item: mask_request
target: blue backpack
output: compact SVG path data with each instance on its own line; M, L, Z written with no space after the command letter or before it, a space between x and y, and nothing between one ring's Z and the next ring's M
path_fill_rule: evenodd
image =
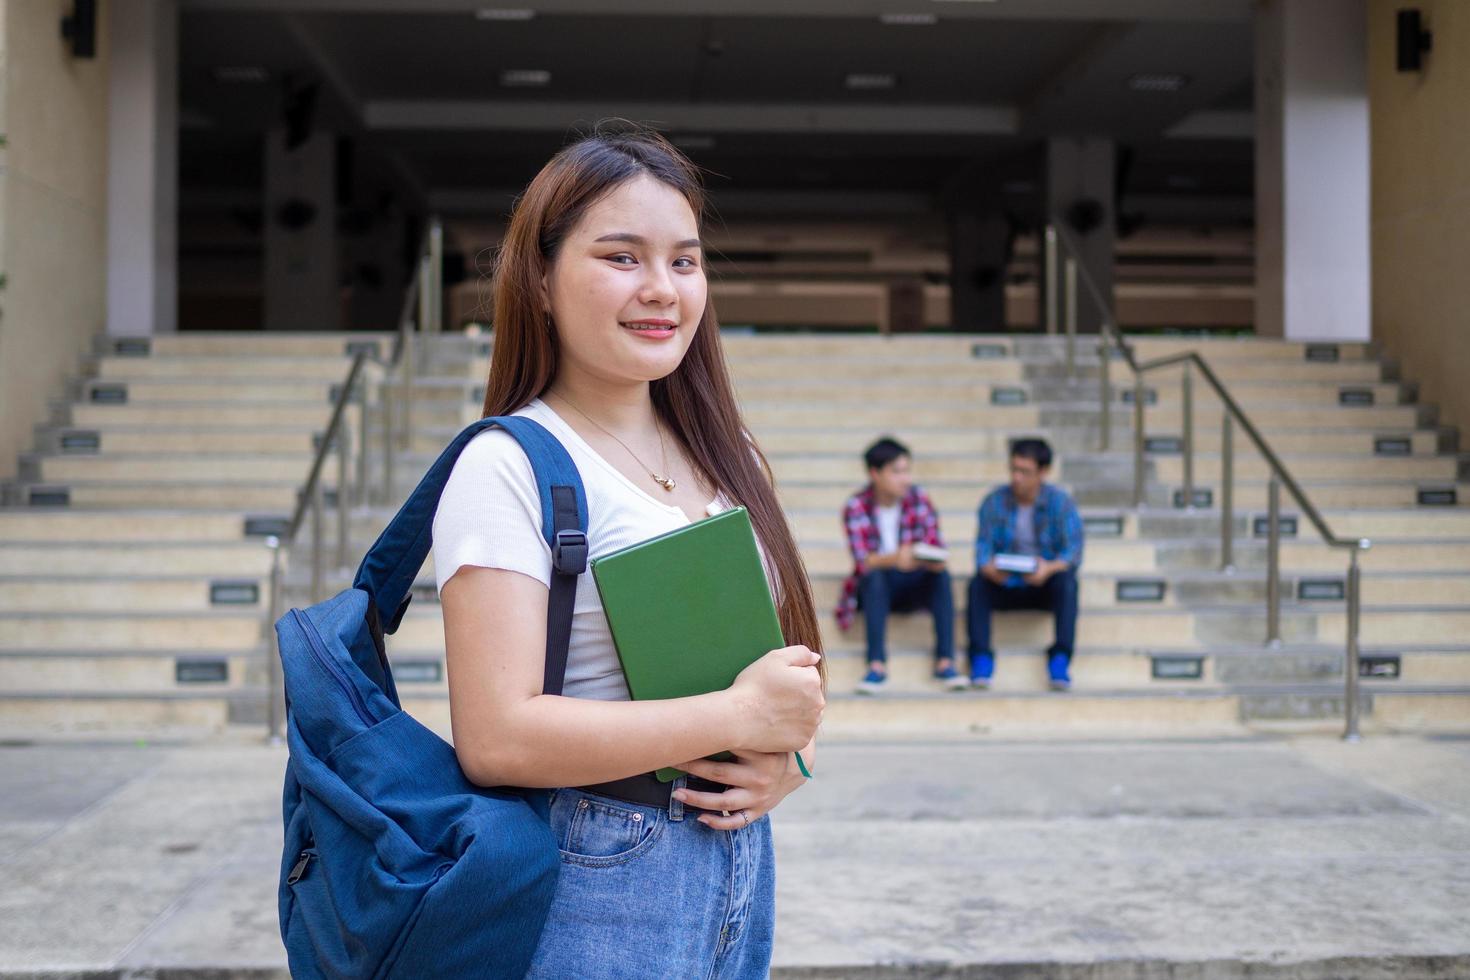
M431 549L433 515L455 461L472 436L495 425L514 436L532 463L542 503L543 532L552 549L554 569L549 601L545 691L561 693L577 577L587 565L587 505L577 468L555 437L529 418L500 416L471 423L446 448L363 559L351 588L306 609L291 609L275 623L285 680L289 757L284 786L285 838L279 890L279 919L291 973L294 978L523 977L546 920L559 869L559 853L549 827L546 791L480 788L465 779L452 747L401 709L382 638L396 631L411 597L411 584ZM392 611L385 624L379 610Z

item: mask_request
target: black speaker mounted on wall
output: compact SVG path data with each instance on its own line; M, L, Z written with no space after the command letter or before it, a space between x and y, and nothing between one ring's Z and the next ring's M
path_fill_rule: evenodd
M1415 8L1405 8L1397 10L1397 72L1416 72L1422 70L1425 54L1431 50L1432 42L1432 33L1423 27L1421 10Z
M96 0L74 0L73 14L62 18L61 25L61 36L71 44L73 57L91 59L95 56Z

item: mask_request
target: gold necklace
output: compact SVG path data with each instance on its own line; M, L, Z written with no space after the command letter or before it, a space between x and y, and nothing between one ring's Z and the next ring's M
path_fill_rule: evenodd
M563 395L558 393L557 397L564 402L591 424L617 442L643 468L648 471L650 477L667 492L673 492L677 485L675 479L671 476L661 476L650 468L619 438L594 420ZM667 459L661 427L655 421L655 427L659 437L661 457L664 467L667 471Z

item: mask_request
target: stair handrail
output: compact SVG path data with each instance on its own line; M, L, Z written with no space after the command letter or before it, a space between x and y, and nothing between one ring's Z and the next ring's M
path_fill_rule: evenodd
M291 517L279 535L266 536L265 543L272 553L268 596L263 627L267 648L268 673L267 741L278 744L284 736L284 687L273 625L279 617L283 551L292 546L309 513L312 524L310 598L313 603L324 600L323 548L325 493L321 478L328 454L337 449L338 478L335 503L337 515L336 567L347 569L350 505L370 503L366 466L369 402L365 389L357 396L368 361L382 368L377 384L383 435L382 503L391 505L395 454L410 445L416 353L420 333L442 333L442 222L436 215L429 219L417 257L415 272L407 285L391 352L385 359L374 346L357 349L343 381L337 387L327 428L321 435ZM360 402L355 453L345 430L344 416L354 397ZM400 398L392 397L394 371L399 376ZM356 478L351 475L355 460ZM402 409L395 413L395 401Z
M1181 503L1186 510L1195 509L1192 369L1199 371L1223 405L1221 456L1221 571L1233 574L1233 487L1234 424L1238 424L1269 467L1267 533L1267 647L1280 647L1280 490L1283 485L1328 547L1349 549L1350 560L1346 581L1345 741L1360 740L1358 695L1361 594L1359 555L1372 547L1370 538L1338 537L1290 471L1197 349L1140 362L1116 323L1113 308L1083 263L1075 240L1059 220L1053 219L1045 229L1048 265L1046 306L1049 332L1053 332L1057 305L1064 304L1067 326L1066 353L1068 376L1075 379L1076 283L1079 276L1100 310L1101 450L1108 449L1111 428L1109 366L1116 349L1133 375L1134 468L1133 509L1144 507L1147 392L1144 383L1146 373L1181 364L1183 490ZM1064 254L1064 296L1056 296L1055 269L1059 250Z

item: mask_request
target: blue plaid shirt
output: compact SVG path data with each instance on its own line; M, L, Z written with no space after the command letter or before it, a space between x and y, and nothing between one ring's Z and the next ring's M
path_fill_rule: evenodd
M1042 558L1065 560L1074 571L1081 565L1084 540L1082 520L1075 504L1067 493L1049 484L1042 484L1035 505L1035 526ZM1015 553L1015 526L1016 502L1011 489L1007 484L991 492L980 505L975 556L977 568L984 566L998 553Z

